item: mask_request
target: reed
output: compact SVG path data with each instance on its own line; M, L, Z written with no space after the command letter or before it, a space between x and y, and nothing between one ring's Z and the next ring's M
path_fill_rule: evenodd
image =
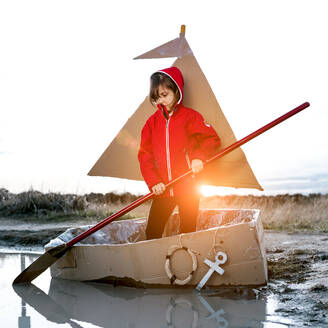
M88 219L88 221L102 219L112 214L138 198L138 196L127 193L120 194L112 193L103 194L99 193L91 193L83 195L52 193L42 193L38 191L32 190L16 194L11 193L7 190L1 187L0 192L0 218L5 219L7 218L18 219L22 221L59 221L80 220L81 218ZM145 216L149 207L148 203L135 210L124 218L130 217Z
M129 193L118 194L114 193L103 194L99 193L93 193L82 195L51 193L43 193L32 190L14 195L2 187L0 191L0 218L13 218L23 220L57 221L84 220L89 222L102 219L116 212L139 197ZM227 208L238 209L247 208L251 209L255 208L261 211L261 219L265 229L292 231L317 231L328 232L328 195L316 194L305 195L299 194L290 194L273 196L255 196L251 195L241 196L236 195L203 197L200 204L200 208ZM129 213L122 218L147 217L150 205L149 201Z
M328 232L328 195L316 194L305 195L299 194L292 195L286 194L287 195L267 196L255 196L251 195L245 196L237 196L233 195L227 196L202 198L201 207L235 208L239 209L244 208L256 208L260 210L262 223L265 229L292 231L317 231Z

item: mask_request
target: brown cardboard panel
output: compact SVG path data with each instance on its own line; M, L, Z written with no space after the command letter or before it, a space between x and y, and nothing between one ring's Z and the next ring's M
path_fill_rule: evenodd
M168 253L172 246L178 246L182 248L173 253L170 259L171 272L183 281L192 272L192 259L187 250L191 250L195 255L197 262L197 267L188 285L196 286L208 271L210 267L204 263L205 259L215 262L215 256L220 251L225 252L227 256L227 261L219 266L225 270L223 275L214 272L206 284L208 286L235 285L264 285L267 281L267 272L265 251L262 244L263 234L262 225L258 216L258 212L254 211L254 216L252 220L241 220L240 223L221 226L186 234L176 235L159 239L121 244L84 245L74 246L72 250L75 256L75 267L67 267L55 263L51 268L52 277L74 280L100 280L109 282L132 283L151 287L170 286L170 281L165 270L165 265Z
M134 58L135 59L144 59L163 58L178 57L182 57L188 55L192 55L192 51L187 41L184 36L185 35L180 34L180 37L170 41L160 46L155 48L150 51L143 54Z

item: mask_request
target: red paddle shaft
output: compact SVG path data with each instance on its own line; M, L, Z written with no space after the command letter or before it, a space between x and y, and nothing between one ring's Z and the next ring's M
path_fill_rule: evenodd
M205 165L211 162L224 156L239 147L261 134L298 113L311 105L307 102L306 102L292 110L266 125L245 137L222 150L217 154L211 158L207 160L204 164ZM70 247L108 224L132 210L153 197L155 194L152 192L138 199L116 213L110 216L97 224L88 230L82 233L73 239L66 243L66 247ZM179 181L193 173L191 169L184 174L177 178L169 182L166 186L166 188L170 187Z

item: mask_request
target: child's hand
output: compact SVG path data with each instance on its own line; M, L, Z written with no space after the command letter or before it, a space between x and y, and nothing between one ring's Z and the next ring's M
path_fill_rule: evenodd
M193 159L191 164L191 168L194 174L198 173L198 172L202 171L203 167L203 163L202 160L198 159Z
M162 194L165 190L166 189L164 183L159 183L155 185L152 188L152 192L156 194L157 195L158 195Z

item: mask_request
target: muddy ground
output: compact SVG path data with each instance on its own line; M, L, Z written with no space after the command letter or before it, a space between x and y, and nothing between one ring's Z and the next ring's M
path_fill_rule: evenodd
M267 253L269 280L269 285L260 291L265 295L274 295L279 302L279 305L276 311L279 316L285 317L299 323L299 326L320 327L328 327L328 233L295 233L273 232L267 231L265 235L265 242Z

